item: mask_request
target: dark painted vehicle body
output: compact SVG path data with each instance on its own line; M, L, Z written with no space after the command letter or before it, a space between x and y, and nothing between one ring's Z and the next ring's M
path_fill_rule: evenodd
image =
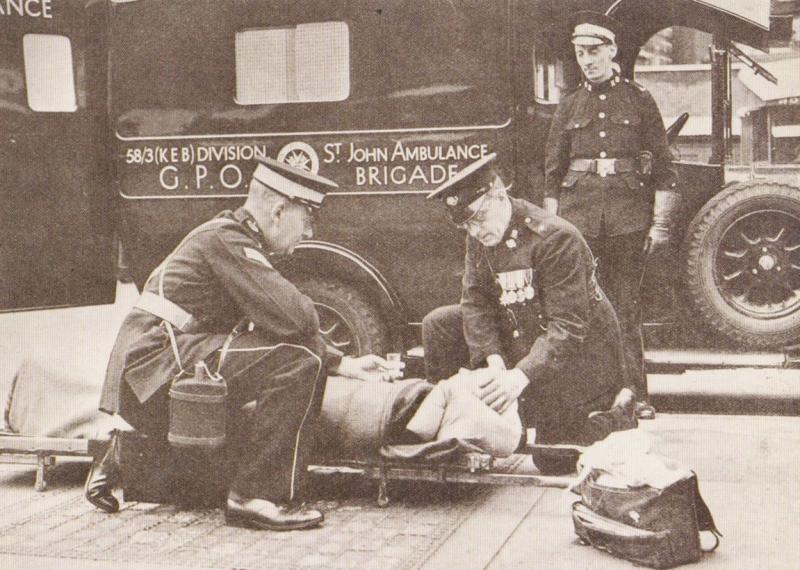
M241 203L256 153L275 157L316 171L341 185L322 208L314 241L302 245L281 267L295 279L341 282L360 295L387 326L387 341L358 349L414 344L415 325L434 307L458 301L463 267L463 235L448 224L442 210L426 202L427 193L459 168L487 153L497 152L514 195L540 203L544 144L556 101L541 96L549 63L562 59L564 83L575 86L580 79L568 40L567 16L580 8L605 9L614 2L562 0L170 0L35 0L26 14L0 1L0 162L3 203L0 235L0 310L113 302L118 257L139 284L183 235L206 218ZM284 30L299 37L306 24L326 24L341 48L322 63L345 71L333 100L269 103L246 101L248 63L240 61L240 41L248 30ZM630 77L638 49L654 32L676 23L715 32L722 25L730 38L752 45L765 45L767 30L713 7L717 2L639 0L621 3L616 14L628 29L620 54L623 74ZM26 71L21 45L26 34L65 35L71 43L76 108L69 112L36 112L26 100ZM685 199L684 226L723 186L723 165L679 164ZM660 318L664 310L649 306L645 317ZM286 60L297 67L301 52L291 53Z

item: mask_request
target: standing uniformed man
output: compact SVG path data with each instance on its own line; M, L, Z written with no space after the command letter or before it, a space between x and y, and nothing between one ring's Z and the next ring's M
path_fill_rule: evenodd
M643 87L619 75L613 61L617 53L618 22L600 13L586 11L577 13L572 41L578 63L586 81L562 98L553 120L546 147L544 208L570 221L582 232L599 261L600 282L618 313L622 331L628 384L638 396L637 415L641 418L654 418L655 410L649 403L644 365L641 323L640 290L646 256L666 250L669 244L671 223L678 205L677 179L661 116L653 98Z
M292 508L298 497L298 480L305 469L303 457L310 424L319 410L328 373L362 379L388 379L395 375L383 359L373 355L352 359L327 346L320 335L318 317L311 299L301 293L272 266L270 255L291 253L300 240L311 237L314 214L334 182L268 158L259 159L244 206L235 211L226 211L191 231L149 278L142 295L122 325L109 362L101 403L102 411L117 413L138 431L165 440L169 429L168 392L172 379L202 362L201 368L220 373L227 383L229 414L241 414L242 405L255 400L256 408L242 441L234 442L241 451L228 496L225 520L230 524L274 530L298 529L318 525L323 519L322 512L307 508ZM102 461L94 465L86 485L86 498L100 508L112 513L120 507L111 492L115 467L113 445Z
M492 153L463 169L430 195L444 201L452 221L468 232L461 304L437 308L423 319L423 340L428 378L434 382L451 376L462 366L493 369L494 373L483 383L479 396L489 406L501 413L520 397L520 412L524 427L536 429L536 443L589 443L622 426L598 427L623 384L620 332L614 310L595 280L593 256L583 238L573 225L526 201L512 198L492 165L496 155ZM549 473L572 472L575 463L534 452L534 462L541 471Z

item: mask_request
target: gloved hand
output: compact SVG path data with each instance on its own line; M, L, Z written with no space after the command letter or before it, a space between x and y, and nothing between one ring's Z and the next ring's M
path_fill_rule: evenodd
M662 222L656 222L655 219L649 230L644 249L645 253L649 255L668 250L671 236L669 227Z
M648 255L663 251L668 249L671 237L671 225L680 204L681 195L676 192L664 191L659 190L655 192L653 215L653 222L649 230L645 246L645 251Z

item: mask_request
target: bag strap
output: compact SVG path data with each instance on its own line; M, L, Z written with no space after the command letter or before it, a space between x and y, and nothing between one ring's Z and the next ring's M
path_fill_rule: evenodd
M166 299L164 292L164 277L167 265L180 248L190 239L205 229L215 226L219 226L227 224L235 224L238 222L225 218L215 218L204 223L190 231L168 256L164 260L154 272L158 271L158 296L163 299ZM173 325L169 320L163 320L164 325L168 333L173 354L179 369L179 376L184 373L184 368L179 353Z
M710 510L700 494L698 478L692 470L691 485L695 512L698 524L698 528L700 532L707 531L711 532L715 539L715 543L711 548L705 549L700 548L705 552L712 552L717 549L720 543L720 539L723 535L717 528Z

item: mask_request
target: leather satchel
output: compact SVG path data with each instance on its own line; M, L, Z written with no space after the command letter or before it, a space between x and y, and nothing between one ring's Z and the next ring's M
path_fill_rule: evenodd
M607 486L598 483L599 471L594 471L581 484L580 492L582 499L573 504L572 516L576 534L584 543L640 565L656 568L669 568L699 560L704 553L717 549L721 535L716 527L711 514L700 494L695 473L662 489L649 486L623 488ZM712 532L715 544L706 550L701 546L700 532Z

